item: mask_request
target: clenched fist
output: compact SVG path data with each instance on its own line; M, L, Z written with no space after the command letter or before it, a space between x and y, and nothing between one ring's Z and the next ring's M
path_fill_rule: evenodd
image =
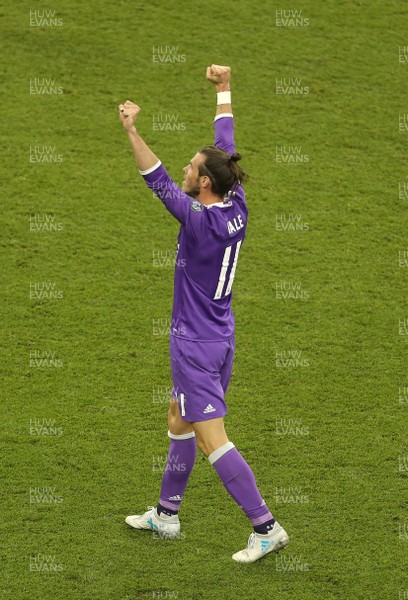
M208 67L207 66L206 76L208 80L217 86L221 86L227 89L229 85L230 81L231 68L228 66L222 66L214 64Z
M126 130L130 130L134 125L138 115L141 110L139 106L128 100L123 104L119 104L119 114L120 120Z

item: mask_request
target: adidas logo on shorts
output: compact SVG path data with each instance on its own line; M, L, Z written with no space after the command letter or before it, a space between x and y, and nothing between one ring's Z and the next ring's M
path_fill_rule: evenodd
M211 404L208 404L206 408L204 409L203 413L206 414L213 412L217 411L216 410Z

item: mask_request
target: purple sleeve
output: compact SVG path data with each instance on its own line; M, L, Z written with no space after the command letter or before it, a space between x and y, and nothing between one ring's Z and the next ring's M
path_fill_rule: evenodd
M226 114L217 115L214 120L214 131L215 137L214 144L215 146L223 149L230 154L233 154L235 150L234 133L234 127L233 116L229 113L224 113Z
M214 145L225 150L230 154L235 153L234 128L233 115L229 113L224 113L226 114L217 115L214 120L215 140ZM240 184L235 191L236 195L245 201L245 192Z
M203 208L201 204L181 190L168 174L165 168L160 161L156 165L147 171L139 171L144 179L146 184L163 203L169 212L183 225L190 229L193 235L197 235L202 228L202 218Z

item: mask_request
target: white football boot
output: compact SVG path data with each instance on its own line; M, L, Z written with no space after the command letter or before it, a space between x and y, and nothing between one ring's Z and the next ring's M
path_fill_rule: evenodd
M136 529L156 531L160 537L167 538L180 537L180 523L178 515L161 517L157 513L156 507L149 507L148 511L141 515L134 515L126 517L125 522L132 527Z
M253 532L249 538L247 548L236 553L232 557L236 562L243 563L251 563L256 561L263 557L270 552L277 552L285 547L289 542L289 537L285 530L284 530L276 520L274 526L270 533L264 535Z

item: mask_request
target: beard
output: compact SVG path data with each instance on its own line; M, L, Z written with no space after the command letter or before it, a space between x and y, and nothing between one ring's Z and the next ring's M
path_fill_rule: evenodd
M191 183L184 182L182 188L185 193L194 198L197 198L200 192L200 188L199 177L197 177L195 181Z

